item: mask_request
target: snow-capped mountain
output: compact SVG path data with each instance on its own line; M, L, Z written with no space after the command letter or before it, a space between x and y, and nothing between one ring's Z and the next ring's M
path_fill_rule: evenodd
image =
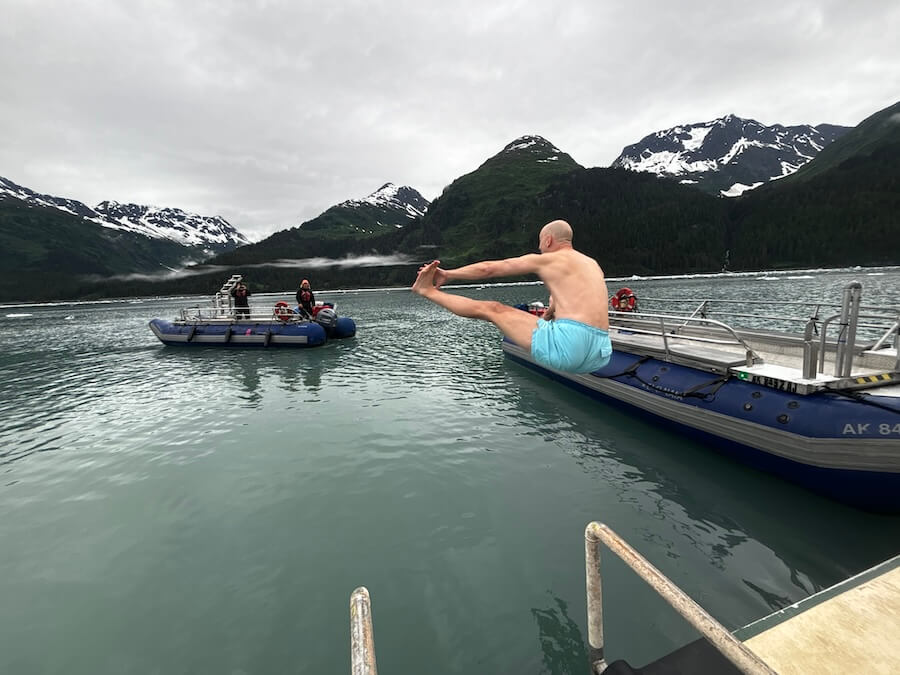
M537 163L548 164L570 164L577 165L572 158L543 137L536 135L525 135L507 144L498 156L509 155L517 156L528 155L534 158Z
M546 139L540 136L532 135L527 135L516 139L504 147L503 152L527 152L536 156L538 162L545 162L558 161L559 157L562 153L559 149Z
M136 233L152 239L166 239L192 249L201 250L207 254L225 251L249 243L248 239L220 216L202 216L174 208L162 208L105 201L92 208L79 201L37 193L0 176L0 199L9 196L34 205L57 209L111 229Z
M387 183L365 198L347 200L331 207L317 217L298 226L305 233L315 232L320 234L326 232L343 235L371 235L403 227L413 220L424 215L430 203L414 188Z
M810 161L826 146L851 129L831 124L789 126L766 126L754 120L729 115L712 121L678 126L648 135L639 142L626 147L611 166L646 172L677 179L684 184L692 184L705 191L726 196L735 196L768 182L791 174Z
M348 200L341 203L336 206L353 209L368 205L395 211L401 214L405 213L406 217L411 219L423 216L427 210L429 203L418 191L408 186L397 186L392 183L387 183L371 194L360 200Z
M174 208L163 208L131 204L123 204L113 201L103 201L95 207L95 211L103 218L107 226L116 227L156 238L164 237L188 246L223 249L250 243L248 239L220 216L203 216Z

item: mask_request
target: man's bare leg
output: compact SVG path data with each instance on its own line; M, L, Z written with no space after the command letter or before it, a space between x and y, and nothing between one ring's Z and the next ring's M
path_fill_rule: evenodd
M522 348L530 350L532 333L536 327L538 319L533 315L495 301L476 300L444 292L434 287L434 275L439 263L435 261L421 268L411 290L420 295L459 316L490 321L509 338Z

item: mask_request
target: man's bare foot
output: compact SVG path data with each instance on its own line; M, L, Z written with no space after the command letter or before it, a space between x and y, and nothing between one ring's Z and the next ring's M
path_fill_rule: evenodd
M416 280L411 288L413 292L424 296L435 290L434 285L434 279L435 273L440 261L433 261L421 267Z

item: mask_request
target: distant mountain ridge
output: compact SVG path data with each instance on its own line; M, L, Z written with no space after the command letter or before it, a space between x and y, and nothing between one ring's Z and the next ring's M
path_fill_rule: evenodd
M223 218L219 216L204 216L173 208L163 208L133 204L123 204L113 201L104 201L92 208L79 201L40 193L19 185L8 179L0 177L0 199L11 197L36 206L54 208L110 229L134 233L153 239L165 239L194 250L204 257L250 243L247 238Z
M832 124L785 126L779 124L767 126L754 120L728 115L711 121L682 125L656 132L625 148L611 166L675 179L684 184L691 184L707 192L727 196L737 196L768 182L790 175L809 162L825 147L852 129Z
M338 256L366 248L371 240L393 235L419 219L428 211L430 204L416 189L408 186L399 186L389 182L364 198L346 200L328 208L321 214L292 228L276 232L263 240L222 254L210 260L210 264L225 265L255 263L290 257Z
M822 266L898 264L900 247L900 107L900 102L873 115L831 144L798 171L731 200L649 172L610 168L585 168L541 136L520 137L445 188L420 216L415 216L400 189L387 184L367 198L346 200L297 227L277 232L261 242L230 251L191 269L191 274L149 278L127 274L136 269L152 270L162 259L159 246L177 246L169 240L155 240L88 222L60 209L27 204L15 198L0 199L0 265L15 273L0 279L0 298L79 298L214 292L229 273L247 274L255 294L294 288L300 278L310 278L318 289L409 285L421 261L439 259L450 268L486 258L503 258L536 250L539 226L552 219L563 218L574 224L577 248L598 259L609 276L713 272L721 270L788 269ZM700 145L716 131L680 131ZM395 191L398 200L387 219L380 212ZM93 267L99 275L117 275L97 281L83 275ZM93 229L93 237L84 240L85 225Z
M788 183L807 181L831 169L841 166L847 161L858 162L864 157L870 157L877 153L895 153L900 157L900 101L869 116L821 152L814 163L807 164L790 177Z
M417 190L408 186L397 186L390 182L383 185L377 190L364 198L346 200L329 208L317 217L302 223L296 228L306 232L326 232L331 235L369 235L378 233L386 229L401 228L413 220L422 216L427 211L429 203Z
M372 206L385 209L398 215L405 213L406 217L411 219L423 216L428 209L429 203L418 191L408 186L397 186L390 182L385 184L367 197L358 200L352 199L342 202L336 206L351 209ZM393 223L398 227L403 224Z

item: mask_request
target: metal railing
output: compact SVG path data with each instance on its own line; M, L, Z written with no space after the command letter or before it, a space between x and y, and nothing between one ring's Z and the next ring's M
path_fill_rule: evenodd
M737 667L741 672L754 675L774 675L774 671L649 562L606 525L596 522L590 522L585 529L585 555L589 656L593 673L602 673L607 666L604 655L602 593L599 544L603 543L647 583L714 646L717 650Z
M745 352L748 365L761 361L760 357L752 348L731 326L717 320L695 316L696 312L690 316L636 312L627 312L609 311L610 316L629 321L627 331L637 333L662 337L666 358L670 358L669 338L712 344L741 346ZM698 327L718 329L730 336L731 340L693 335L679 332L683 328L695 323ZM652 330L635 326L630 324L641 321L659 324L659 330ZM678 326L670 329L666 324L666 320L682 323Z
M895 349L900 352L900 312L897 308L867 306L861 305L862 285L858 282L850 282L844 287L840 304L779 301L777 305L812 308L811 316L774 316L725 311L726 316L778 321L804 322L802 368L803 378L814 379L825 370L825 357L828 347L828 329L833 325L837 327L837 334L831 346L835 353L834 377L845 378L851 376L853 363L857 351L857 336L860 329L875 331L879 337L870 350L879 350L892 340ZM610 316L623 322L630 331L661 336L667 359L669 355L668 338L674 338L723 344L730 343L689 334L685 329L692 327L714 327L724 330L747 350L748 364L760 361L736 328L711 318L713 303L724 305L757 305L772 306L772 301L730 300L707 300L702 301L689 315L652 313L643 311L629 312L609 311ZM650 324L658 320L660 325L659 331L638 328L631 324L643 322ZM679 302L673 299L650 298L642 300L649 304ZM827 317L819 316L823 307L837 307L840 311ZM679 323L673 328L667 329L664 319ZM898 353L895 367L900 370L900 354ZM860 319L872 321L861 323Z
M249 313L239 313L236 308L226 312L216 307L207 307L193 306L180 309L178 320L190 322L195 321L226 324L236 322L245 322L249 323L260 322L271 322L276 320L286 323L308 322L310 318L302 314L276 314L275 310L260 311L254 307Z
M822 309L840 309L843 303L803 302L794 301L705 299L691 312L691 317L698 314L703 318L709 318L716 314L720 316L760 320L805 323L812 319L819 323ZM750 308L754 306L770 309L774 306L792 308L806 308L810 310L808 314L798 315L755 313L748 313L724 309L730 306L745 307ZM900 312L900 308L868 305L860 305L859 310L867 312L867 318L891 322ZM687 303L686 298L663 298L641 297L640 304L663 305L669 306ZM883 330L884 324L859 324L859 328ZM716 309L719 305L723 309Z
M776 675L774 671L730 632L605 524L594 521L585 527L585 562L588 633L588 652L592 673L600 675L607 667L604 654L603 620L600 543L604 545L621 559L644 581L665 600L716 649L742 672L751 675ZM353 591L350 597L350 641L351 675L377 675L371 600L368 588L361 586Z

